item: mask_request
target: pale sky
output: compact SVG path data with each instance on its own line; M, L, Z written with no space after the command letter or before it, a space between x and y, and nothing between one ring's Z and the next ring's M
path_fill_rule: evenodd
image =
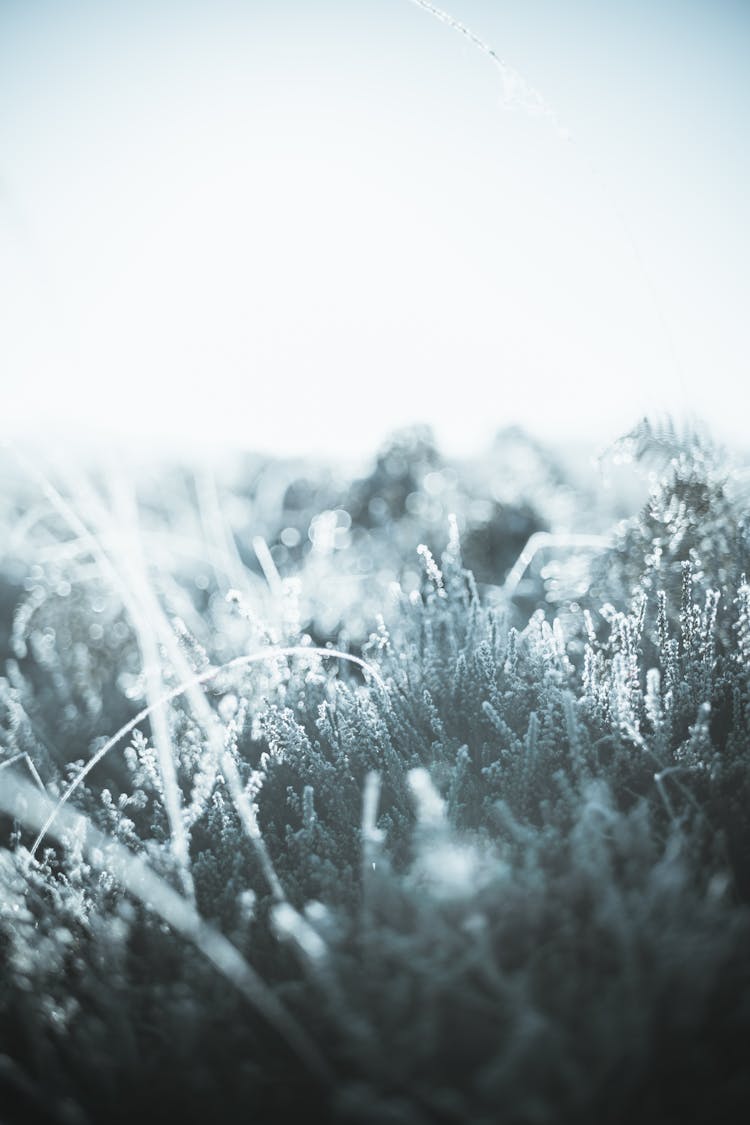
M0 438L41 432L58 442L114 433L135 446L219 444L284 453L355 453L373 448L394 425L430 422L448 451L470 451L507 423L520 422L543 436L606 442L647 412L697 412L723 436L744 438L748 406L748 294L750 290L750 4L722 0L447 0L451 14L483 39L546 101L550 115L529 114L524 97L504 103L502 74L476 46L409 0L0 0Z

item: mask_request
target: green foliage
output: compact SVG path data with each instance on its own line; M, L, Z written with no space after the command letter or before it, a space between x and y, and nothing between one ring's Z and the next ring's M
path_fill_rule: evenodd
M347 1122L592 1122L744 1120L750 1101L744 1046L750 1029L750 596L743 500L730 465L705 443L637 431L629 448L642 457L657 452L660 475L642 514L619 525L583 596L550 607L540 571L530 574L538 605L525 620L510 598L479 588L461 556L459 524L471 540L470 500L422 434L413 449L403 437L379 458L372 476L321 500L321 511L344 513L324 551L300 524L295 588L283 572L270 595L242 565L242 533L207 541L213 575L147 562L139 578L128 547L90 496L79 509L97 549L63 531L61 496L22 595L6 597L6 664L0 692L0 805L5 815L0 863L0 1089L17 1120L127 1121L158 1108L184 1121L308 1118ZM407 520L414 535L407 562L396 538L378 617L351 662L313 647L316 610L289 603L338 568L337 528L385 558L387 528ZM447 482L464 505L435 541L431 509L408 497L442 495ZM503 508L492 508L491 556L497 558L518 533L519 498L504 534ZM281 514L258 511L259 522L289 528L289 510L303 511L300 485L287 481ZM190 502L176 502L162 540L190 537ZM179 832L168 807L163 745L174 769ZM123 734L79 784L83 763L120 728ZM347 646L348 601L344 597L329 616L339 621L338 648ZM307 522L316 528L315 490L307 489ZM3 588L18 590L19 552ZM157 695L147 653L160 661ZM405 567L417 569L417 580L397 583ZM228 570L244 588L226 589Z

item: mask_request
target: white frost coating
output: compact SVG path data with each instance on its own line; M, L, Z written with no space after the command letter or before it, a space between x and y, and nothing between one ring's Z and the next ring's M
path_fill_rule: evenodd
M535 532L530 537L518 558L508 574L501 589L506 598L512 598L526 570L539 550L550 548L589 548L603 550L612 545L612 536L582 533L563 533Z
M447 841L437 847L428 848L420 859L418 870L422 880L426 882L435 897L447 899L473 894L482 875L482 865L476 849Z
M264 537L260 535L255 535L252 541L252 546L272 594L277 597L281 597L283 592L283 584L270 550ZM229 594L237 593L233 590Z
M409 771L408 780L417 808L417 813L420 824L424 827L437 827L443 824L445 820L445 803L433 783L427 770L423 768L416 768Z
M362 811L362 836L367 845L376 845L382 842L385 834L376 826L381 787L381 775L376 771L369 771L365 778L363 794Z
M326 944L308 920L302 915L288 902L284 901L274 905L272 912L273 925L279 937L285 940L291 940L310 961L317 962L323 960L327 954Z
M7 768L19 761L23 761L41 792L47 793L43 782L33 761L27 752L20 752L0 762L0 770Z

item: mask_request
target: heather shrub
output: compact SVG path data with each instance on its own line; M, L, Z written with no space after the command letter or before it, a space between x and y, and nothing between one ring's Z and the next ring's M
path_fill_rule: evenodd
M19 535L17 508L5 512L10 551L2 579L4 672L0 687L0 957L0 1103L8 1120L123 1121L158 1111L187 1121L307 1118L347 1122L740 1121L750 1106L743 1047L750 1027L750 855L748 763L750 604L742 491L732 464L703 440L658 442L643 428L627 440L657 476L644 510L615 526L596 550L563 546L576 486L534 453L531 495L471 494L478 467L446 465L426 434L398 437L351 485L329 473L267 464L240 487L173 476L166 491L134 498L121 480L106 486L47 484L37 523ZM530 555L522 587L503 585L528 537L546 528L553 534L543 560ZM367 588L360 603L334 580L357 571Z

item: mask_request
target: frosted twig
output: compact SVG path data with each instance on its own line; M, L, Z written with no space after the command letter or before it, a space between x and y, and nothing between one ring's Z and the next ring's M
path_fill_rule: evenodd
M275 597L280 598L283 592L283 584L270 550L264 537L260 535L255 535L252 541L253 549L260 565L269 588Z
M412 0L410 1L461 35L488 58L500 73L504 99L507 105L520 107L528 114L545 117L553 122L561 139L568 140L568 132L562 128L555 112L542 95L517 71L503 60L491 46L455 17L426 0Z
M529 539L514 565L509 572L501 588L504 595L509 599L513 597L527 568L539 550L551 547L586 547L604 549L612 545L611 537L596 534L535 532Z
M0 763L0 770L4 769L19 761L24 761L32 777L40 790L46 794L46 789L43 782L33 761L28 753L22 751L5 760Z

